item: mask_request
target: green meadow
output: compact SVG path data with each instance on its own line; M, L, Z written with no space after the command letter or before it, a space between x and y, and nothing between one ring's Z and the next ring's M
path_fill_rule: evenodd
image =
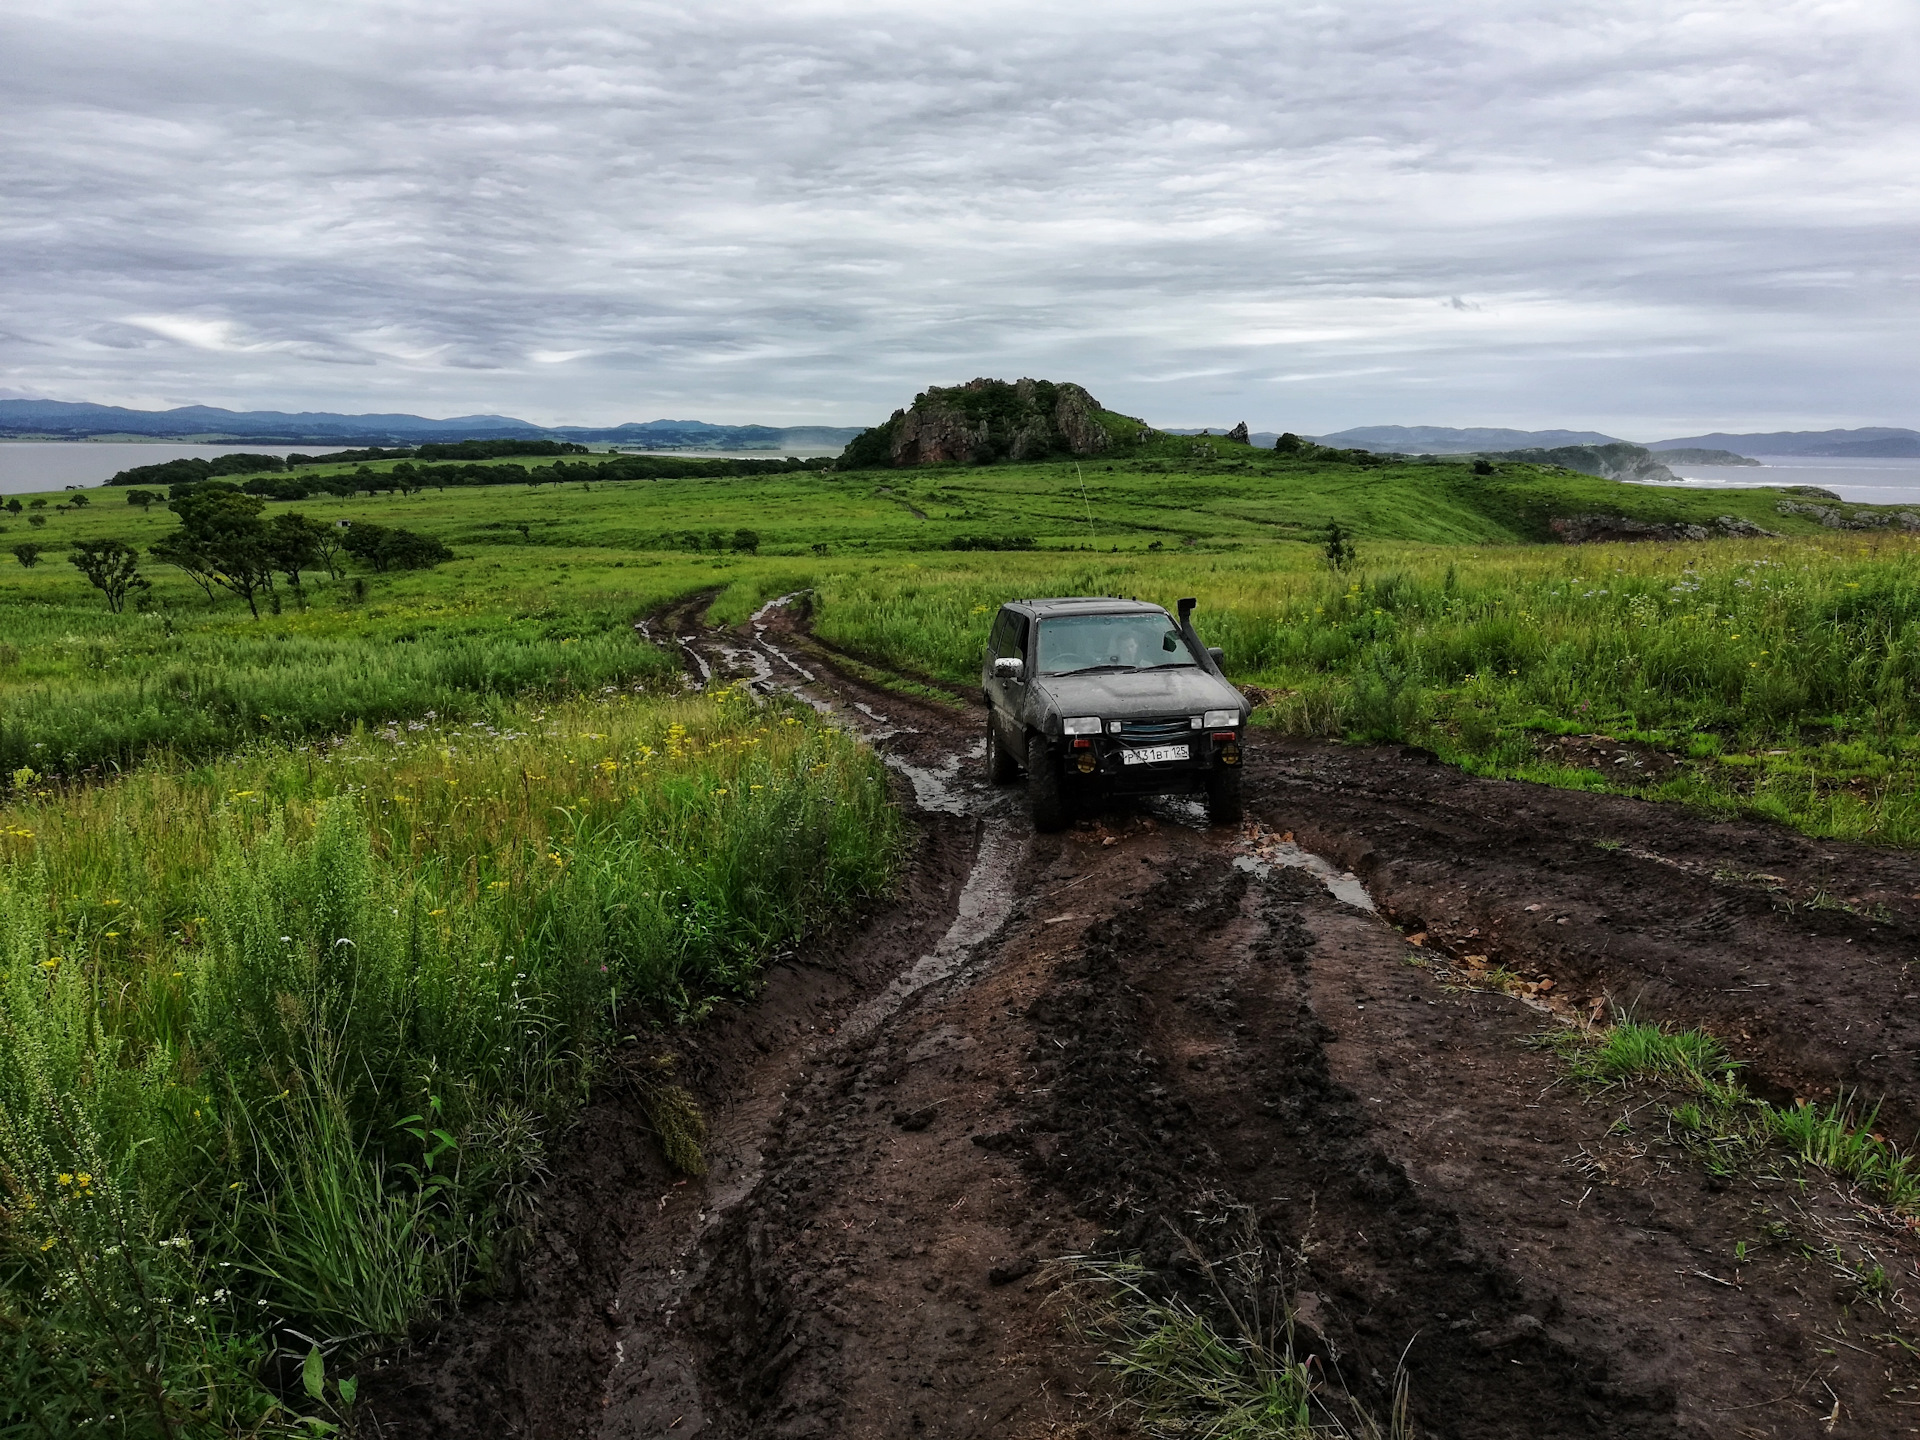
M1817 834L1920 844L1914 681L1920 670L1920 541L1900 530L1827 531L1767 490L1683 494L1532 467L1289 457L1167 436L1109 463L471 486L269 503L266 513L402 527L438 537L455 555L433 569L283 576L255 616L146 554L177 522L107 489L0 518L0 1435L322 1433L351 1407L357 1358L496 1279L528 1233L548 1153L597 1080L616 1067L637 1090L676 1163L700 1168L700 1118L663 1064L660 1036L724 997L750 994L769 955L887 888L906 841L876 758L805 711L734 692L695 697L635 623L672 602L707 595L714 620L741 622L773 596L808 590L815 634L869 671L938 695L970 690L993 607L1018 595L1095 592L1202 601L1198 622L1271 728L1298 735L1421 744L1472 770L1768 817ZM1776 532L1774 538L1577 546L1552 543L1552 520L1585 514L1706 525L1728 515ZM150 586L115 614L65 554L103 538L132 544ZM1627 742L1663 763L1627 775L1561 743L1585 735ZM1335 567L1325 541L1337 522L1358 548ZM21 542L45 547L32 567L5 553Z
M770 596L812 588L819 635L868 661L944 687L969 687L990 608L1017 594L1080 592L1200 597L1203 626L1263 701L1259 719L1293 733L1416 742L1476 770L1761 814L1817 833L1913 844L1913 538L1896 528L1833 532L1802 513L1781 513L1777 490L1674 491L1507 463L1482 476L1465 463L1299 460L1214 439L1161 438L1113 462L432 489L301 501L269 505L323 520L372 520L436 534L459 558L434 570L284 583L259 621L231 599L212 605L178 573L147 563L154 586L143 609L115 617L55 549L30 570L0 559L10 624L0 648L0 773L82 774L132 766L155 754L192 760L257 740L291 741L394 718L484 716L517 697L660 684L673 664L633 632L633 619L675 598L712 591L716 619L739 620ZM1571 546L1551 542L1553 518L1600 514L1668 524L1744 519L1779 538ZM140 512L106 489L33 533L46 546L113 535L143 549L174 526L163 506ZM1635 740L1676 760L1633 777L1565 763L1558 736ZM1336 572L1323 556L1325 527L1336 522L1357 538L1357 560ZM503 475L539 462L494 461Z

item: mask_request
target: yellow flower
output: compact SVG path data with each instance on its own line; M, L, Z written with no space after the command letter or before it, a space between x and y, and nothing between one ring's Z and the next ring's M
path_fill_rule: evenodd
M106 938L119 938L120 932L106 932Z
M57 1237L49 1237L40 1248L42 1254L53 1248L57 1241Z
M89 1173L85 1172L80 1172L75 1177L75 1181L78 1186L83 1189L90 1187L91 1183L91 1177Z
M503 880L489 882L488 888L494 890L503 890L508 887L508 882Z
M70 1173L62 1173L57 1176L57 1181L62 1187L69 1186L73 1183L74 1176Z
M444 908L430 910L429 915L433 917L444 916L448 911Z

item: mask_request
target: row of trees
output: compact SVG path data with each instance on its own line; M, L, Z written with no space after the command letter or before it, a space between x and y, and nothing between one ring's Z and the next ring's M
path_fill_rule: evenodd
M324 569L333 578L341 577L343 555L370 565L376 571L429 568L453 557L449 548L435 537L363 521L344 530L290 511L263 519L264 501L227 485L202 483L178 486L170 503L181 526L149 548L150 557L183 571L211 601L222 589L243 600L257 619L260 599L274 595L281 580L298 591L305 572ZM138 572L138 552L122 540L105 539L79 542L70 547L69 560L104 595L111 611L121 613L128 599L151 586ZM12 547L22 566L36 565L44 549L32 544Z

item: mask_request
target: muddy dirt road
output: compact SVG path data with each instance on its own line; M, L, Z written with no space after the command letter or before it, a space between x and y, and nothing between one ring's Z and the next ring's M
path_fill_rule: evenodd
M682 1073L710 1110L710 1175L677 1180L616 1079L573 1135L515 1294L475 1306L363 1386L362 1423L380 1436L802 1437L1124 1435L1095 1351L1062 1323L1053 1257L1137 1252L1164 1291L1208 1303L1202 1256L1224 1256L1249 1230L1294 1265L1300 1339L1335 1392L1383 1417L1402 1366L1422 1436L1887 1436L1920 1432L1920 1251L1909 1229L1814 1171L1713 1177L1668 1137L1657 1093L1581 1093L1533 1037L1609 1002L1720 1034L1772 1097L1883 1096L1882 1125L1904 1143L1920 1117L1920 868L1912 858L1691 818L1670 808L1471 778L1407 754L1264 740L1251 747L1247 827L1212 831L1188 802L1151 801L1056 836L1033 836L1014 789L985 785L979 712L915 702L863 683L777 605L738 632L709 632L691 609L652 622L653 638L683 646L694 672L795 692L865 734L888 759L923 836L901 899L771 971L764 994L682 1038Z

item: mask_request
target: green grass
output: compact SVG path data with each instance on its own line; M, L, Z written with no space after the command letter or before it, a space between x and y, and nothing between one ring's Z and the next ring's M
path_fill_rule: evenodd
M270 1347L300 1355L317 1339L340 1374L360 1347L402 1336L411 1323L493 1276L525 1230L548 1138L562 1130L621 1036L698 1015L717 997L750 992L766 956L888 882L901 837L877 760L804 710L763 709L733 693L683 700L616 696L504 709L497 723L417 723L298 749L263 744L198 770L151 766L112 785L32 787L0 815L0 1375L0 1429L63 1435L111 1411L128 1434L238 1433L293 1424L293 1415L252 1377ZM699 1116L644 1044L629 1048L670 1155L699 1168Z
M113 1412L128 1432L277 1430L295 1419L255 1370L273 1346L301 1362L314 1417L342 1408L354 1353L496 1274L526 1231L552 1144L600 1072L617 1063L682 1168L701 1166L701 1119L655 1045L614 1041L702 1014L715 997L751 990L765 956L887 882L901 834L873 758L804 715L754 710L740 698L675 699L676 659L638 637L633 621L674 600L711 594L713 619L739 623L774 595L810 590L818 634L904 684L970 689L994 606L1022 594L1102 593L1201 598L1200 626L1274 727L1296 734L1422 742L1465 768L1770 817L1818 834L1920 844L1914 685L1920 614L1912 538L1824 532L1765 492L1678 493L1511 465L1479 478L1459 464L1311 462L1171 436L1101 463L476 488L276 504L327 520L376 520L441 536L457 558L431 572L310 579L258 618L154 565L144 608L113 616L62 554L76 540L115 537L145 549L174 525L109 493L0 538L49 546L37 568L0 558L0 770L12 797L0 820L0 1429L62 1435ZM1689 1095L1674 1122L1703 1152L1791 1154L1910 1204L1912 1168L1842 1106L1779 1112L1750 1102L1711 1043L1616 1031L1589 1078L1652 1077ZM1246 1434L1299 1421L1286 1352L1212 1310L1114 1311L1133 1386L1171 1375L1167 1417L1205 1390ZM1540 544L1552 517L1589 513L1688 523L1732 513L1783 533L1779 540L1575 547ZM1634 742L1679 763L1646 781L1545 759L1544 741L1589 732ZM1336 519L1360 539L1357 563L1329 571L1318 537ZM1030 541L1032 550L954 550L954 541ZM739 529L756 532L758 554L723 547Z
M1589 1088L1647 1083L1689 1097L1667 1108L1671 1133L1716 1174L1733 1174L1780 1160L1825 1171L1857 1186L1895 1213L1920 1217L1920 1163L1875 1131L1876 1110L1862 1111L1845 1095L1824 1106L1807 1101L1783 1107L1751 1096L1739 1079L1740 1067L1716 1038L1698 1029L1679 1030L1622 1017L1601 1032L1564 1028L1542 1038L1565 1058L1571 1078Z
M1385 1426L1319 1375L1303 1355L1290 1298L1293 1276L1247 1224L1236 1254L1211 1262L1187 1241L1186 1252L1209 1281L1200 1304L1167 1292L1166 1283L1136 1260L1069 1256L1057 1266L1070 1312L1090 1340L1103 1348L1101 1361L1118 1383L1120 1412L1137 1432L1154 1440L1401 1440L1412 1435L1406 1373L1398 1372L1391 1415Z
M1637 794L1780 821L1818 835L1920 844L1920 758L1915 749L1920 617L1913 538L1896 532L1835 533L1775 511L1777 491L1676 492L1512 465L1484 477L1459 464L1301 462L1214 441L1164 440L1110 463L488 487L294 503L318 518L370 518L441 534L461 557L433 572L313 583L256 624L235 601L212 606L173 572L159 570L149 611L115 618L56 553L31 571L0 561L15 624L0 646L0 774L125 767L159 751L199 757L263 736L295 741L361 721L483 714L513 695L649 683L668 669L665 657L631 636L630 621L667 599L715 590L714 617L735 622L771 595L812 587L820 636L869 662L942 687L970 688L991 609L1007 597L1058 592L1201 598L1201 630L1226 648L1232 676L1262 693L1259 721L1296 734L1417 742L1476 772ZM1703 520L1723 512L1757 519L1792 539L1568 547L1530 543L1553 513ZM134 512L106 492L88 509L55 515L41 535L49 545L112 534L146 545L173 524L164 511ZM1568 734L1642 743L1677 760L1647 778L1555 758L1545 743ZM1358 564L1333 573L1310 538L1334 518L1361 537ZM955 537L1036 537L1034 551L952 551ZM683 547L740 529L760 535L759 554Z

